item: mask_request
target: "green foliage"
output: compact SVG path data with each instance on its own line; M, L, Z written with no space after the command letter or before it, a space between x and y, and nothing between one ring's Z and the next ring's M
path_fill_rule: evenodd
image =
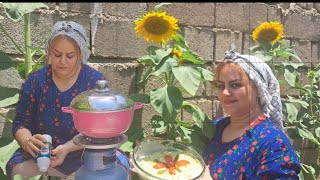
M315 69L309 70L307 74L308 82L305 82L300 78L303 74L299 71L306 67L297 55L292 46L287 46L284 40L280 40L273 45L265 41L261 41L255 46L250 48L251 52L255 55L268 63L274 74L278 76L278 80L282 76L285 80L279 80L280 87L284 89L285 81L291 87L281 93L282 97L286 97L282 100L283 108L283 113L286 118L285 126L293 126L296 128L288 130L288 134L291 139L306 139L316 145L317 149L319 149L320 141L320 94L319 86L320 82L320 63ZM315 171L315 169L319 169L319 165L309 165L302 163L302 171L299 175L301 179L315 179L319 172ZM288 95L287 91L296 90L300 91L300 96L295 97ZM293 58L299 61L297 62L293 62ZM298 153L302 150L296 149ZM303 82L305 85L301 86ZM281 58L281 61L278 59Z
M1 65L0 70L5 70L14 67L18 70L19 76L23 79L25 79L29 73L33 72L38 69L43 68L40 64L43 59L45 58L46 54L41 48L45 41L41 43L36 47L31 47L30 17L30 13L37 9L42 8L48 8L45 4L41 3L2 3L3 9L8 19L12 20L13 22L17 22L23 18L24 24L24 35L25 43L23 48L18 44L13 36L8 33L2 23L5 18L2 16L0 16L0 31L13 43L15 47L23 56L22 63L17 64L16 62L7 55L6 55L4 51L0 50L0 59ZM16 104L18 100L18 96L19 90L17 89L0 86L1 93L0 102L0 107L7 107ZM5 166L9 159L17 148L19 147L15 140L10 143L0 148L0 166L4 174L6 174L5 170ZM12 122L12 120L4 114L0 113L0 116L9 122ZM32 63L34 54L41 55L34 63ZM37 177L28 178L31 180L37 180L42 176L35 176ZM15 176L14 179L22 179L22 176ZM1 138L0 142L3 140ZM46 40L46 37L43 38Z
M195 53L190 50L184 38L181 34L176 34L171 43L164 45L162 43L161 47L149 46L147 49L148 54L136 60L145 68L144 75L138 85L139 89L144 93L138 93L145 98L139 98L139 100L146 99L159 114L152 116L151 120L153 135L175 140L179 139L183 142L196 147L199 152L212 136L214 131L214 127L209 125L210 124L210 120L202 111L199 107L187 101L183 97L183 93L187 93L194 97L199 87L201 82L209 82L213 80L213 74L209 71L200 66L206 63ZM191 113L194 123L189 124L187 121L179 119L179 116L183 110L187 113ZM151 90L150 92L145 92L147 84L152 81L158 83L159 87Z

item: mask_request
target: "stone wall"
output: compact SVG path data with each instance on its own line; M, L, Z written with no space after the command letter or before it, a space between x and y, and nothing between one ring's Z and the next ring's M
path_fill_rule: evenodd
M294 46L302 60L310 66L320 63L319 55L320 21L320 3L174 3L164 9L179 20L179 25L191 48L197 52L206 62L207 69L211 69L216 60L221 60L231 43L235 43L237 50L242 53L247 53L250 46L255 45L249 34L263 21L279 21L284 24L285 34L285 40ZM47 3L50 9L34 12L31 16L32 43L38 44L47 38L50 30L54 23L60 20L70 20L78 22L84 26L89 36L92 55L88 64L103 73L110 82L110 87L127 95L137 92L137 84L141 76L142 71L135 60L146 53L147 44L136 36L132 26L133 21L143 14L153 9L155 3ZM203 84L192 101L200 106L208 116L213 118L222 114L221 108L214 94L210 84ZM23 33L23 22L15 23L9 20L4 20L3 25L6 29L20 44L24 44ZM0 49L12 56L19 56L19 52L14 47L10 40L0 33ZM155 113L151 107L146 106L143 110L142 117L142 125L147 129L146 133L150 132L150 117ZM0 118L0 136L11 136L11 126ZM13 82L15 87L19 87L22 82L1 75L0 83L9 79ZM1 113L9 111L9 115L13 117L13 109L0 109ZM189 117L182 112L182 119ZM150 84L148 88L150 89L157 84ZM2 8L0 14L5 15Z

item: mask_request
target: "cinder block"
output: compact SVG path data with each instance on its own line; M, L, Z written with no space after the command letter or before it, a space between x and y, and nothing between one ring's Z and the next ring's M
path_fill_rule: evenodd
M112 16L115 16L121 18L125 18L134 19L138 18L146 13L147 7L147 3L95 3L101 5L102 9L102 13L105 14Z
M271 21L281 22L281 10L276 6L270 6L266 7L268 8L268 19L269 23Z
M316 67L320 62L320 49L319 42L314 42L316 43L312 43L311 46L312 51L311 54L311 60L312 66L310 67Z
M309 41L296 40L292 40L291 43L291 45L295 46L292 48L294 49L301 60L303 62L309 67L310 67L311 63L311 42ZM291 56L292 62L296 62L298 63L299 61L292 57Z
M20 89L23 82L23 81L20 77L19 73L18 72L14 67L11 67L11 68L3 70L0 70L0 83L1 87L12 88Z
M90 14L91 10L91 6L92 7L94 3L57 3L57 6L59 6L59 10L64 11L71 13L76 12L80 12L86 14Z
M314 3L314 7L318 12L319 14L320 10L320 3Z
M41 49L44 50L46 49L46 44L52 28L54 24L58 21L63 20L71 20L80 23L86 29L88 38L89 38L90 26L90 22L89 17L79 16L66 16L64 17L58 14L52 14L48 11L44 11L48 13L31 13L30 17L31 39L31 44L33 47L37 47L44 42L44 43ZM8 19L3 20L3 25L6 30L16 41L24 50L24 24L23 20L18 21L20 22L15 23ZM20 54L18 50L15 48L13 43L0 31L0 48L5 52L11 54Z
M146 54L146 50L147 46L151 45L151 43L145 43L143 38L139 38L135 33L134 28L131 21L102 21L100 18L98 25L97 30L95 35L92 35L92 37L95 37L93 47L94 48L93 53L95 56L112 57L138 58Z
M215 29L216 33L215 35L216 39L215 49L215 53L214 58L215 56L215 61L220 61L224 59L225 53L229 48L232 43L234 43L236 47L235 51L238 52L242 52L242 33L241 33L238 31L234 31L218 29Z
M136 92L136 84L137 84L135 80L136 68L136 63L89 63L89 65L96 69L104 75L108 81L108 85L111 90L114 91L119 92L125 95L128 95Z
M249 54L250 48L251 47L258 45L258 43L253 40L252 36L252 32L250 33L242 33L243 37L244 37L243 40L243 54Z
M179 25L201 26L207 26L212 27L214 26L215 16L215 3L173 3L163 8L166 11L172 16L179 20ZM155 5L160 4L158 3L148 3L148 11L152 11L154 9Z
M215 27L220 28L225 28L235 30L239 30L243 32L250 32L260 25L258 24L261 22L267 21L267 5L260 3L217 3L216 6L216 16Z
M279 6L284 9L289 9L291 3L279 3Z
M48 6L49 9L53 9L59 4L57 3L43 3Z
M283 16L282 22L283 22L285 34L287 38L297 38L305 40L319 40L320 28L320 18L319 16L315 16L299 14L291 12L287 16Z
M185 27L184 30L185 38L189 45L190 49L197 53L201 57L206 61L210 61L209 62L213 61L213 57L214 51L213 53L214 45L214 32L210 29L205 28L201 28Z
M311 10L313 8L313 4L315 3L297 3L297 5L304 9L309 10Z

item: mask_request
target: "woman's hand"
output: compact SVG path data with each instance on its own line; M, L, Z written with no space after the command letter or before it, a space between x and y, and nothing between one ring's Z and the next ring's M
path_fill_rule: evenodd
M66 156L69 152L68 148L63 144L64 145L60 145L56 147L56 148L51 151L51 164L49 164L53 167L55 167L62 164Z
M49 164L53 167L55 167L63 163L64 160L68 153L71 152L83 149L83 147L78 146L73 143L73 140L70 140L64 144L57 146L56 148L51 151L51 164Z
M38 134L31 136L31 137L24 140L22 144L22 148L27 152L31 154L33 157L37 157L37 154L40 153L41 150L38 148L41 147L45 148L47 146L42 142L46 142L46 138L40 134Z
M203 175L202 180L212 180L212 178L210 174L209 166L208 164L205 168L205 171Z

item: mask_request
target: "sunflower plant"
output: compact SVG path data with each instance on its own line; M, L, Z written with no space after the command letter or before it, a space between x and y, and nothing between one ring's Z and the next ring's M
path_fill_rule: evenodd
M185 143L193 145L200 150L213 134L213 127L207 125L211 121L202 110L197 106L189 102L183 97L183 93L189 93L192 98L196 94L201 82L209 82L213 80L213 76L212 72L202 67L205 63L202 58L190 49L183 35L179 31L178 20L161 9L163 4L159 4L153 11L146 14L134 22L134 29L137 35L142 38L147 42L151 42L154 44L147 47L147 54L137 59L140 65L145 69L144 74L138 85L141 93L132 95L133 99L146 103L150 103L151 105L159 114L154 115L151 119L152 128L154 136L160 136L168 139L179 140ZM191 114L194 123L183 120L180 117L183 110ZM149 81L156 82L158 87L146 93L146 87Z
M313 144L319 149L320 141L320 92L318 86L320 82L320 64L314 69L307 71L308 82L303 86L300 77L301 73L299 72L299 68L305 68L304 64L297 55L292 46L287 46L284 40L283 42L284 34L283 25L278 22L264 22L252 32L252 36L257 45L250 48L250 51L256 56L267 62L273 71L278 77L283 76L285 80L279 80L281 91L281 95L286 98L282 100L283 107L285 118L286 116L285 126L291 126L295 127L287 130L288 134L291 139L306 139ZM302 163L302 171L299 175L301 179L316 179L317 174L315 170L320 169L319 165L309 165ZM300 97L295 97L291 96L282 89L286 80L290 87L286 91L294 89L300 91ZM293 62L292 58L298 60L298 62ZM298 156L300 150L296 148Z

